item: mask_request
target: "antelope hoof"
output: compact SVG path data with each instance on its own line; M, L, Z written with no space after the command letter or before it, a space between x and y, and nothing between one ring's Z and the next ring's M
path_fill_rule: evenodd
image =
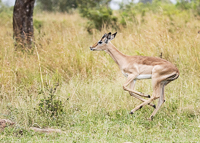
M154 105L153 106L156 110L156 105Z
M129 114L133 114L132 110Z
M148 94L148 98L151 98L150 94L149 96Z

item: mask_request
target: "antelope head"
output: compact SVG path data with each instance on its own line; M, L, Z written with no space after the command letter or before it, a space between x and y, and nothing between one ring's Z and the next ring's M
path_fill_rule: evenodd
M113 34L112 35L110 31L107 35L106 32L99 41L92 46L91 45L90 50L95 51L107 51L108 45L109 45L109 41L113 40L115 37L117 33L117 32Z

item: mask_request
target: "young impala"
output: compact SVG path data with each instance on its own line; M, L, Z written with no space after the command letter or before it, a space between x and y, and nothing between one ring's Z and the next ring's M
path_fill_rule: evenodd
M143 101L143 103L133 109L130 113L131 114L132 114L139 109L148 104L149 105L155 108L155 109L150 117L151 121L161 106L165 101L164 92L164 87L170 82L178 78L179 76L179 71L173 64L166 60L157 57L137 56L129 56L125 55L116 49L116 48L110 41L115 38L117 32L113 34L112 35L111 32L107 34L104 34L102 38L96 43L94 45L90 47L90 50L95 51L104 51L108 53L113 59L119 67L123 74L127 77L127 81L124 83L123 88L124 90L129 91L130 95L135 97L142 101ZM152 96L148 95L144 95L144 94L134 90L134 85L135 87L136 80L140 80L143 79L152 79L153 91L153 92ZM156 99L157 99L159 98L158 102L157 107L153 104L151 102ZM141 97L146 97L150 99L146 100ZM130 84L130 88L128 87Z

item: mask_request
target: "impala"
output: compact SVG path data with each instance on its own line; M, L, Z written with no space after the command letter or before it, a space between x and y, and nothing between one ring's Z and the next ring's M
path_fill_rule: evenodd
M170 82L178 78L179 76L179 71L173 64L166 60L157 57L137 56L129 56L122 53L118 50L116 48L110 41L114 39L117 33L111 34L111 32L107 33L109 34L104 34L100 40L92 46L91 45L90 50L95 51L103 51L107 52L116 63L119 67L121 71L127 79L123 86L123 90L129 91L130 95L135 97L142 101L143 103L131 110L130 114L132 114L139 109L148 104L149 105L155 108L153 112L150 117L150 120L153 120L153 118L162 105L165 101L164 92L164 87ZM153 91L153 92L152 96L144 94L134 90L134 87L136 83L136 80L140 80L143 79L152 79ZM153 104L151 102L159 98L158 102L157 107ZM147 100L143 99L142 97L150 98Z

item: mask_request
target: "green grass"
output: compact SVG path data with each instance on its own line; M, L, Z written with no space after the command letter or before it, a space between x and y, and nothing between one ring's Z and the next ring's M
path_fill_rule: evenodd
M113 82L107 79L100 80L86 80L74 79L67 84L63 84L58 90L57 94L64 104L65 111L66 113L61 116L57 120L49 119L39 116L35 110L39 97L35 96L19 95L11 103L7 105L7 117L17 122L16 127L12 128L7 128L4 133L1 133L1 141L16 141L25 142L29 141L38 142L42 141L47 142L47 140L61 142L120 142L131 141L135 142L156 141L160 142L163 141L172 141L176 142L181 141L199 141L199 136L200 126L199 117L200 113L198 108L199 102L193 100L189 101L187 99L187 92L184 92L184 85L173 88L178 82L176 80L173 85L167 87L166 92L166 101L151 123L147 119L153 111L152 107L147 106L138 111L134 115L129 115L130 110L134 108L140 102L122 90L121 84L124 79L119 79ZM27 128L33 124L40 127L47 126L62 129L63 133L61 134L54 134L48 135L35 133ZM137 88L139 90L146 87L150 87L148 79L146 81L138 83ZM180 91L183 90L182 97L183 98L174 96L176 90ZM190 106L183 107L184 102L192 104ZM196 91L191 91L190 95L197 94ZM23 130L23 135L18 134L20 130ZM198 96L196 99L200 100ZM3 102L8 103L8 101L4 101Z
M131 55L159 56L161 52L164 58L175 64L180 69L180 77L176 80L170 83L165 89L166 102L164 103L152 122L147 120L153 111L152 107L146 106L132 115L128 115L132 109L141 102L131 96L123 90L122 86L126 79L125 79L112 59L105 52L91 52L88 47L96 42L104 33L113 30L108 27L99 31L94 30L94 35L89 35L84 27L85 19L82 19L76 12L72 15L57 13L45 13L37 14L33 17L43 26L35 28L35 39L36 45L32 53L28 53L14 49L12 37L12 19L9 15L6 19L0 21L0 61L1 65L0 70L0 118L6 118L16 122L16 126L6 128L4 132L0 133L0 142L125 142L129 141L134 142L196 142L200 140L199 134L200 130L200 93L199 74L200 66L199 62L200 40L197 32L200 28L198 19L189 13L182 12L176 15L172 15L172 20L163 13L157 14L146 14L144 18L146 22L137 24L127 20L126 28L121 27L113 43L121 51L126 54ZM55 93L56 99L62 101L64 112L57 117L50 117L48 113L40 114L37 111L40 101L50 95L50 89L59 84ZM49 127L63 130L63 134L48 134L36 133L28 129L33 126L40 127ZM136 83L136 90L148 94L152 94L151 80L143 80ZM140 20L140 15L135 17Z

